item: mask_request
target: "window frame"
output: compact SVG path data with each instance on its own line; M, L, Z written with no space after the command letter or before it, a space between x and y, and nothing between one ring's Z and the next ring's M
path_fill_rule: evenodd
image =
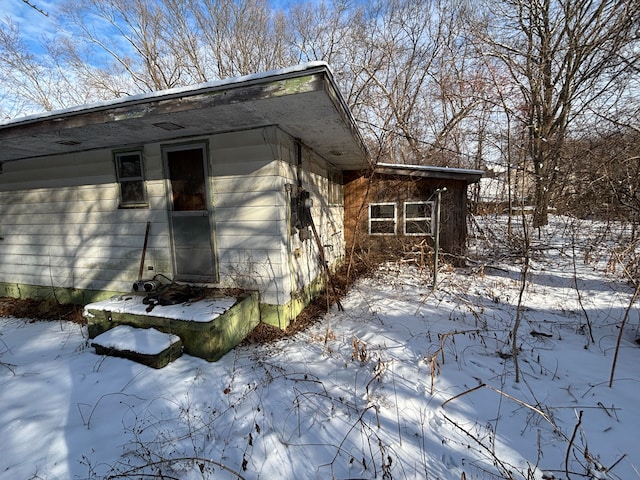
M149 206L146 184L143 149L139 148L137 149L118 151L114 151L113 156L119 193L119 208L144 208ZM137 156L140 166L140 175L128 176L123 176L121 158L129 156ZM135 182L141 183L141 190L142 198L137 198L131 201L126 201L124 195L123 184L131 184Z
M403 230L405 236L434 236L434 211L435 201L405 201L404 204ZM409 217L407 214L407 205L429 205L430 215L427 217ZM429 221L429 232L421 232L415 233L407 231L407 225L411 222L422 222L425 221Z
M368 209L368 229L369 235L391 236L395 236L397 234L398 212L397 204L394 202L376 202L374 203L370 203ZM372 208L377 206L392 206L394 210L393 213L393 218L389 217L372 217ZM385 222L393 222L393 232L372 232L372 225L376 223L382 223Z
M329 170L328 174L327 183L327 196L329 205L334 206L344 206L343 176L341 170Z

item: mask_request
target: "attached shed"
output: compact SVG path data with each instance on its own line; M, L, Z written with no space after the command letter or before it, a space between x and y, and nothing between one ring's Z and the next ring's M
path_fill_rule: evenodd
M318 61L287 69L136 96L5 121L0 126L0 296L56 299L63 302L88 303L129 292L140 277L162 283L168 281L221 289L240 289L258 293L261 319L284 329L322 286L322 267L318 260L320 244L332 266L345 256L342 177L344 171L364 169L368 151L327 64ZM311 219L321 241L317 242L311 232Z
M345 200L345 228L347 245L375 253L394 255L410 252L418 246L433 247L436 206L436 200L440 191L440 230L439 245L443 252L448 253L451 263L460 263L466 254L467 216L467 186L480 180L483 172L479 170L426 166L378 163L373 170L346 173L344 190Z

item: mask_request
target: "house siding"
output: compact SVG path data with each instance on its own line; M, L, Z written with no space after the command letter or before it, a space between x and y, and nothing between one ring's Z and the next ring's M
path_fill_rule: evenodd
M283 132L273 127L248 132L236 132L215 136L211 142L213 195L216 238L221 282L221 286L255 289L260 291L262 303L283 305L291 301L297 292L311 285L322 271L318 259L318 249L314 239L300 240L299 235L289 235L290 213L289 185L295 196L298 182L297 158L295 141ZM335 248L331 249L329 261L333 263L344 255L341 207L328 209L326 202L328 169L326 163L307 149L303 147L300 174L301 186L310 191L314 204L312 214L317 225L320 237L326 239L331 235Z
M297 193L298 173L304 189L309 190L314 203L312 213L329 263L333 264L344 256L342 205L328 205L329 165L307 148L302 148L302 164L298 170L295 140L274 126L258 129L226 133L177 141L142 145L148 202L145 208L119 208L119 192L111 149L31 159L5 163L0 178L0 295L18 296L24 285L38 286L45 290L68 289L84 292L79 301L96 300L117 292L127 293L138 276L147 221L150 227L143 274L147 279L158 273L172 279L171 243L167 209L168 195L163 170L162 147L191 140L208 143L210 192L213 209L212 237L215 247L219 276L219 287L258 290L263 304L284 305L296 298L298 293L313 284L323 271L318 259L318 247L313 237L303 241L296 235L289 235L290 202L287 184Z
M119 196L110 149L71 155L62 155L5 163L0 181L0 224L3 238L0 242L3 253L0 257L0 283L9 291L11 286L24 284L48 287L106 291L128 291L137 277L146 223L166 226L166 212L164 208L164 186L158 181L147 181L149 209L119 209ZM165 269L168 262L157 254L166 249L168 237L159 234L159 229L152 226L147 257L155 263L155 268ZM0 294L13 292L0 290Z

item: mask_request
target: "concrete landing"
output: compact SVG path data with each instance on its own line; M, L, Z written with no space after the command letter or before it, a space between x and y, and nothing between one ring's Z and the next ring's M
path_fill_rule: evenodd
M176 335L181 339L185 353L211 361L215 361L242 341L246 336L259 322L258 294L254 292L237 297L224 296L203 298L197 301L165 306L157 305L147 312L149 305L143 303L143 295L126 295L86 305L84 309L84 315L88 323L89 338L93 338L119 325L127 325L138 328L153 328L161 332Z
M126 358L154 368L162 368L182 355L182 342L179 336L163 333L153 328L140 329L125 325L119 325L97 336L91 344L95 348L97 355L107 355Z

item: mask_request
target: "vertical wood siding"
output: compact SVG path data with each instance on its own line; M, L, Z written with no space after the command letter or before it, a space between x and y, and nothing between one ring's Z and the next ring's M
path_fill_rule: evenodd
M433 194L437 188L447 187L447 191L442 194L440 246L442 250L453 255L451 262L455 263L466 255L466 225L467 207L466 182L447 179L418 178L414 179L408 177L376 174L369 185L369 178L361 174L354 174L345 180L345 223L347 248L355 242L357 248L378 253L393 255L399 253L410 244L417 244L424 238L433 246L432 237L406 236L402 234L403 204L407 201L420 201L435 200ZM384 235L376 236L368 235L368 204L383 202L396 203L398 226L397 235Z

